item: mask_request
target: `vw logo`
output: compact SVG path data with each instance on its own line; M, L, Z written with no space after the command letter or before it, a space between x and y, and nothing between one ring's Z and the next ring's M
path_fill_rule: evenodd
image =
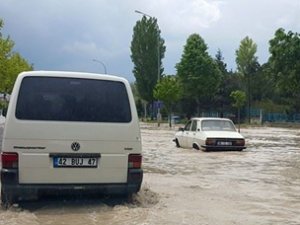
M71 145L71 149L74 151L78 151L80 148L80 144L77 142L73 142Z

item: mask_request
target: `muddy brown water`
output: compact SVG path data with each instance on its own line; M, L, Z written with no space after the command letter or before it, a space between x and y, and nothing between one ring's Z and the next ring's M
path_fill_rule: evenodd
M300 131L295 129L271 128L266 127L254 128L245 128L240 131L246 138L248 148L241 152L202 152L197 150L176 148L172 141L175 131L178 127L171 129L163 126L158 129L155 125L141 124L144 157L143 166L145 172L142 190L130 201L118 198L56 198L41 199L35 202L25 202L17 204L7 210L0 209L0 225L33 224L73 224L109 224L113 225L124 224L179 224L230 225L238 224L249 225L272 225L276 224L289 225L300 225ZM0 135L2 130L0 125Z

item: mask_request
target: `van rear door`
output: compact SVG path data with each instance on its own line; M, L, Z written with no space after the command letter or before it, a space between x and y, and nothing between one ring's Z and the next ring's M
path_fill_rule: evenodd
M82 77L78 75L73 77L61 75L50 76L26 76L19 78L19 87L14 90L11 108L15 113L7 117L9 125L5 131L5 146L12 151L19 153L19 182L23 184L64 183L125 183L127 179L128 153L141 153L141 142L135 106L129 85L122 79L109 79L105 76L96 78L92 76Z

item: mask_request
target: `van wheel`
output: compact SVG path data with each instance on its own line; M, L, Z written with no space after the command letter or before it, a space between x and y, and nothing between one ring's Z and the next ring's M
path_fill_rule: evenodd
M131 203L132 201L133 203L133 193L127 193L126 198L127 202Z
M4 209L7 209L13 204L14 198L13 196L8 194L4 192L3 188L1 186L1 204Z
M176 147L179 148L180 146L178 139L175 139Z

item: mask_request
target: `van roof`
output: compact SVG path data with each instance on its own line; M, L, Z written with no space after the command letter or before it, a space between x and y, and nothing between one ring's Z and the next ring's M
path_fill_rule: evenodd
M125 78L120 77L111 75L94 73L83 72L63 71L30 71L26 72L22 72L19 76L19 77L36 76L58 77L77 78L97 79L105 80L122 81L122 82L127 81Z

